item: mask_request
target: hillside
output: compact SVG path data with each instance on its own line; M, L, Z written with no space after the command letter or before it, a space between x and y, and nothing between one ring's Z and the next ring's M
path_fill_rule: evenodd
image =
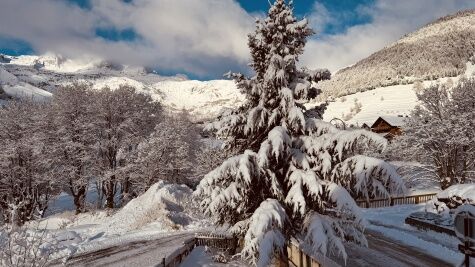
M466 69L466 64L475 53L475 10L467 10L437 20L416 31L405 36L396 42L375 53L351 66L337 72L330 81L326 81L321 84L326 96L341 96L385 86L410 83L416 80L432 80L443 77L452 77L464 73Z

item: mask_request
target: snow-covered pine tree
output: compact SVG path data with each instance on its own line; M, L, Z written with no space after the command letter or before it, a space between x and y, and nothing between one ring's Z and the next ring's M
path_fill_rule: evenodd
M206 175L199 185L195 194L203 198L201 205L206 213L216 218L218 224L230 224L235 233L245 235L244 246L241 255L257 266L269 265L274 252L286 253L286 240L293 236L298 238L317 252L337 251L346 259L343 243L348 240L361 244L367 244L363 233L364 223L353 197L369 198L380 195L387 196L403 188L402 181L392 166L381 160L357 154L362 146L373 146L378 149L383 149L387 141L378 135L364 130L339 130L329 123L307 116L301 101L307 98L315 97L317 92L312 82L330 78L327 70L311 71L297 67L298 58L302 53L306 40L312 33L306 20L298 20L293 16L292 3L288 4L283 0L276 0L269 10L268 17L257 23L256 31L248 37L255 77L247 78L240 74L229 74L236 79L238 88L246 95L247 101L240 109L224 115L212 125L218 137L226 139L229 147L240 149L243 153L230 158L217 168Z

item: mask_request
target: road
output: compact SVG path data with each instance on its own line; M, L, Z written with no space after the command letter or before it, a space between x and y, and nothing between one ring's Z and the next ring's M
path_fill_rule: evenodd
M182 233L164 237L156 240L142 241L131 242L98 250L88 253L78 254L68 260L66 266L82 266L86 267L103 266L137 266L155 266L161 262L162 258L170 254L182 245L184 241L194 236L194 233ZM394 267L406 267L410 266L425 267L443 267L451 265L432 256L419 251L415 248L397 243L377 232L373 231L367 231L368 248L358 246L351 244L346 246L346 250L348 254L348 260L346 266L356 267L358 266L379 267L383 266ZM344 261L340 258L334 258L341 266L345 266ZM54 266L65 266L58 263Z
M99 266L103 267L110 266L118 267L125 266L129 267L130 266L140 267L145 266L155 266L161 263L162 259L173 252L178 248L182 246L183 242L194 236L194 233L182 233L168 236L153 240L131 242L109 247L92 252L75 255L67 261L66 266L77 266L92 267ZM58 263L56 263L51 266L65 266Z
M368 242L368 248L358 246L352 244L345 247L348 254L348 261L346 266L370 266L379 267L383 266L394 267L405 267L409 266L426 267L440 267L451 266L451 265L436 258L420 251L415 248L398 243L390 239L375 231L367 231L366 235ZM336 259L340 265L345 266L343 261L340 259Z

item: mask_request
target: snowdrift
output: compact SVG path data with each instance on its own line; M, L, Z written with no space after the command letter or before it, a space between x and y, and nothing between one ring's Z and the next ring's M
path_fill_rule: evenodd
M123 208L112 214L110 210L93 211L76 215L72 211L68 211L48 217L43 220L30 222L27 226L28 231L40 233L46 230L46 239L50 243L55 244L53 258L67 258L76 253L83 253L109 247L128 242L158 238L157 236L167 235L174 231L185 230L192 230L200 225L198 221L190 216L186 209L192 196L192 190L185 185L169 184L161 181L151 186L143 195L132 200Z
M191 219L184 211L183 203L187 201L191 196L192 190L184 185L166 184L163 180L151 186L143 195L132 200L124 207L112 216L103 227L108 234L119 234L135 230L146 227L150 228L166 230L177 230L190 223Z

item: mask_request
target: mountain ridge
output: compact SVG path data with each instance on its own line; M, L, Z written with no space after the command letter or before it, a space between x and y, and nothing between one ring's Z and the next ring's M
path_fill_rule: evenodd
M465 65L475 53L475 9L470 9L440 18L415 31L405 35L397 41L393 43L350 66L339 70L330 81L324 81L320 85L324 92L326 97L333 96L341 96L392 85L412 83L418 80L432 80L445 77L454 77L465 72Z

